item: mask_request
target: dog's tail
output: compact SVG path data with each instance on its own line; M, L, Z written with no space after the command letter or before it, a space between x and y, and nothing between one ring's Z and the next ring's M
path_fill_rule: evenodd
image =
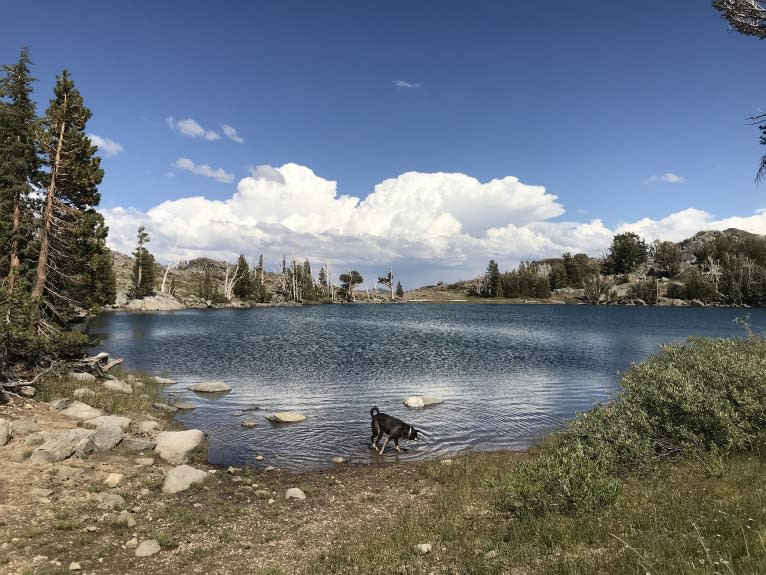
M370 414L373 418L379 413L380 413L378 408L379 407L375 406L370 410Z

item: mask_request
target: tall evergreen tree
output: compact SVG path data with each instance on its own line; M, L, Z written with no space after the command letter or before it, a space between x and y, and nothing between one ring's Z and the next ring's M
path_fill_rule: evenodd
M151 295L154 289L155 263L155 258L148 250L146 246L150 238L142 224L138 229L136 250L133 252L134 262L132 276L132 297L138 299Z
M17 64L1 66L4 75L0 80L0 278L6 278L5 287L7 301L13 301L15 292L26 271L22 265L29 258L28 248L34 236L32 229L31 191L39 184L41 164L35 131L38 121L32 95L32 79L29 69L31 63L28 50L23 47ZM4 319L9 322L12 314L9 303Z
M499 266L495 260L490 260L487 269L485 273L484 284L485 297L499 297L500 288L500 277Z
M239 257L236 269L236 276L233 281L235 281L232 291L233 295L244 300L250 299L253 295L254 287L252 281L252 275L250 272L249 266L244 256L242 253Z
M91 264L84 260L85 254L74 245L79 237L96 236L96 229L101 223L97 217L85 217L85 213L92 214L100 201L98 186L103 177L97 150L86 134L85 128L91 114L66 70L57 79L52 99L43 120L42 148L48 167L44 183L47 190L40 229L40 248L32 297L38 304L38 317L33 321L38 333L49 318L62 324L71 319L72 295L82 281L79 273L72 277L67 271L85 269Z
M397 298L401 299L404 295L404 291L401 282L397 282L396 289L395 293Z

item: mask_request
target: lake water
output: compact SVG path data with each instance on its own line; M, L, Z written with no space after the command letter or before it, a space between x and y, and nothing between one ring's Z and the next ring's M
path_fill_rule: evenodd
M168 376L179 382L165 390L198 407L178 415L180 422L208 433L210 463L303 470L325 468L337 454L357 463L446 457L467 450L523 449L564 420L606 398L618 386L618 372L656 351L659 344L685 341L692 335L744 337L744 330L732 321L750 311L750 324L757 334L766 331L766 310L541 305L405 304L397 305L339 305L183 311L162 313L105 313L89 321L87 330L104 338L94 350L125 358L125 367ZM410 450L400 456L391 451L382 458L369 449L370 429L369 409L374 405L426 432L426 441L401 443ZM224 380L234 390L217 396L193 393L186 386L206 380ZM308 416L305 422L275 426L264 418L274 411L298 411ZM411 394L442 397L444 404L412 410L402 403ZM240 425L244 419L256 420L259 426L247 430ZM256 404L257 411L241 411Z

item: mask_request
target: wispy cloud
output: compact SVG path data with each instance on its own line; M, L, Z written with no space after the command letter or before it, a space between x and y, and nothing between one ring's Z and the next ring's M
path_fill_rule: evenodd
M209 141L219 140L221 137L217 132L203 128L196 120L189 118L176 121L174 117L172 116L165 119L170 128L186 136L194 138L203 138Z
M262 180L271 181L283 184L287 182L286 181L280 170L269 165L259 165L254 167L250 166L249 170L251 177L257 180Z
M685 179L683 176L679 176L670 172L668 172L658 176L654 175L643 180L641 184L654 184L658 183L665 184L679 184L684 183Z
M190 158L181 157L176 161L175 165L177 168L185 170L195 174L213 178L222 183L231 184L234 180L234 175L227 172L220 168L216 169L204 164L195 164Z
M98 147L99 151L102 152L105 157L112 157L124 150L123 146L117 142L107 138L103 138L94 134L88 134L88 137L94 145Z
M235 128L227 124L222 124L222 130L227 137L233 141L237 143L243 143L244 139L238 134Z
M396 80L393 82L398 88L413 89L417 89L421 87L421 83L413 83L403 80Z

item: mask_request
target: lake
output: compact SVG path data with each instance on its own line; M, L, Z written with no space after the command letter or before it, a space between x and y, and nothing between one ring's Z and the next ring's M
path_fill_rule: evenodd
M103 351L125 359L124 367L172 377L178 383L166 388L167 393L198 406L194 411L179 412L177 419L184 425L208 433L210 463L313 471L330 466L332 457L341 456L355 463L448 457L467 450L523 449L570 417L609 397L618 386L619 372L652 354L662 343L683 343L691 335L744 337L745 333L733 320L746 314L755 333L766 330L766 310L554 305L457 304L404 304L396 305L321 305L296 308L274 307L145 313L110 312L91 319L85 328L103 339L91 352ZM382 458L369 449L370 408L374 405L427 433L424 442L401 442L410 451L400 455L388 451ZM220 379L232 386L233 391L213 396L189 391L188 384ZM304 423L274 425L264 418L274 411L299 411L308 417ZM410 395L439 396L445 403L423 409L410 409L402 403ZM256 428L244 429L240 423L247 418L258 422ZM265 460L256 464L255 455L263 455ZM256 404L259 410L242 411Z

